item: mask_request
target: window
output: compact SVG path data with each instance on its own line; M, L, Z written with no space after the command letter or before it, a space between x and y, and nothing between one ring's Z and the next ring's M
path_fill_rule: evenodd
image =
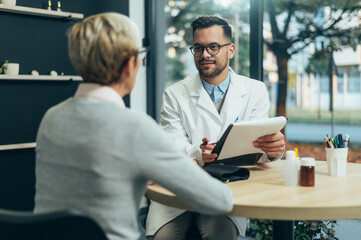
M347 88L349 93L361 93L361 72L352 71L354 72L349 72L348 77L347 84Z

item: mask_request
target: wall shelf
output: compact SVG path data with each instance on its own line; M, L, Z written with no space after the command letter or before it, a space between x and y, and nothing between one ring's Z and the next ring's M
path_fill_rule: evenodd
M13 6L4 4L0 4L0 11L7 12L31 15L49 17L53 18L72 19L83 19L84 15L80 13L64 12L62 12L50 10L35 8L19 6Z
M58 76L42 75L37 76L21 74L19 75L9 75L1 74L0 76L0 80L33 80L54 81L82 81L82 78L83 77L74 75L75 76L69 75Z
M0 145L0 151L9 150L21 149L36 148L36 142L32 142L30 143L26 143L12 144L4 145Z

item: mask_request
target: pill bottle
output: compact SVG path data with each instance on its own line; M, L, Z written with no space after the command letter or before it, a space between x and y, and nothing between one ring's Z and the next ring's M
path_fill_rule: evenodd
M314 158L301 158L300 163L301 167L300 168L300 185L303 186L314 186L315 184L315 162Z
M287 186L298 186L299 179L298 172L298 166L296 158L296 154L295 151L289 150L290 151L286 151L286 158L284 164L284 184Z

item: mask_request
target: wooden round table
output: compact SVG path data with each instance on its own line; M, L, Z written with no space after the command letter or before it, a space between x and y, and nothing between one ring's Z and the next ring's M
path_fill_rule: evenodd
M337 219L356 219L361 218L361 164L348 163L346 176L342 177L337 177L329 176L328 174L326 161L316 161L315 172L315 187L298 187L285 186L283 182L283 168L284 160L276 161L276 162L254 166L248 166L250 173L250 178L245 181L230 182L226 184L232 189L234 206L233 211L228 215L264 219L280 220L280 229L274 229L274 232L292 232L293 237L293 220L314 220ZM155 201L171 206L185 209L192 210L189 206L178 199L174 194L163 188L157 185L148 186L147 197ZM274 236L274 239L287 239L279 236Z

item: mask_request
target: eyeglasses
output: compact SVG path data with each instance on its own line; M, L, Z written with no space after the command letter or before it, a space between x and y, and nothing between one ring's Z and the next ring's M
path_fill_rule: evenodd
M149 49L148 47L142 47L139 51L138 53L139 57L142 61L146 58L147 54L147 53Z
M189 48L194 56L197 57L201 56L203 54L204 50L204 49L212 56L214 56L218 54L220 50L221 47L226 46L231 44L232 43L228 43L221 45L215 44L211 44L207 46L201 46L199 45L193 46Z

